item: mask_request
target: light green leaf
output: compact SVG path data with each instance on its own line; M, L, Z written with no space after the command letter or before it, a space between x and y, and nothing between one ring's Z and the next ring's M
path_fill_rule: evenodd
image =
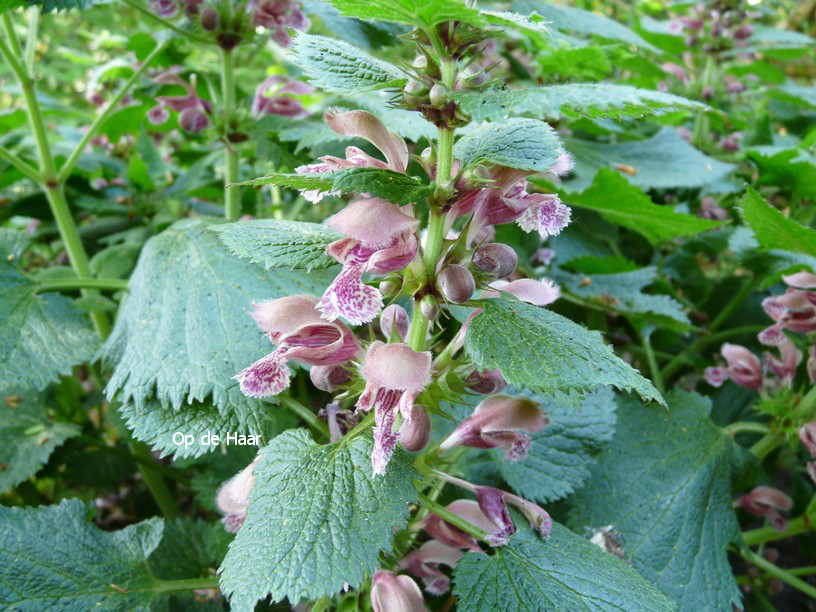
M629 182L645 189L650 188L666 189L699 187L716 182L735 170L735 164L721 162L700 152L682 138L671 127L662 129L650 138L640 141L628 141L611 144L570 138L565 139L566 149L576 157L573 177L564 184L570 189L583 189L591 183L594 176L601 168L620 168Z
M543 35L548 34L547 21L539 15L534 13L526 16L511 12L503 11L481 11L481 15L485 22L495 26L499 26L504 28L521 30L536 35Z
M739 206L743 220L752 229L757 240L763 249L769 250L774 249L816 256L816 231L808 227L803 226L767 203L757 191L748 186Z
M276 173L234 184L240 186L260 187L268 185L274 185L301 190L316 190L325 191L331 189L334 178L332 173L322 173L286 174Z
M808 151L803 148L795 148L768 146L762 146L746 151L746 157L756 164L759 171L759 177L754 185L761 186L768 185L776 188L781 187L786 191L790 191L794 198L804 198L811 199L816 198L816 158Z
M598 332L591 331L549 310L522 302L499 299L486 300L484 311L470 323L465 342L466 351L481 369L500 369L507 381L514 385L547 394L557 393L590 392L600 385L634 391L646 401L653 400L665 405L665 401L649 380L614 354Z
M314 86L328 92L355 93L393 87L401 87L407 80L407 76L397 67L371 56L362 50L338 39L301 33L295 38L294 47L298 63Z
M411 479L417 477L409 457L402 450L394 454L385 476L373 477L370 456L373 441L363 436L325 446L318 446L304 429L284 432L262 451L262 459L255 469L256 481L251 493L247 516L221 567L221 587L234 609L252 609L257 601L270 596L274 603L287 598L292 606L301 600L339 593L346 583L356 590L377 567L380 550L390 551L394 528L404 528L408 514L407 504L416 501L416 491Z
M376 21L388 21L423 27L430 27L445 21L462 21L474 25L483 25L484 21L479 11L466 5L463 0L330 0L332 4L347 16Z
M587 395L577 407L568 402L560 402L557 397L553 399L531 396L541 403L541 408L547 415L549 422L543 430L531 435L533 443L525 460L513 462L503 460L504 450L495 449L491 452L499 473L515 492L524 497L543 504L564 498L585 482L595 461L595 457L607 444L614 434L616 421L614 392L607 388L602 388Z
M149 609L160 595L157 589L160 584L148 569L147 558L156 549L162 536L163 524L161 519L150 519L116 532L104 532L90 522L91 507L77 499L65 499L58 505L29 508L0 507L0 567L0 601L10 609L28 611L53 610L122 610Z
M338 263L326 254L326 247L343 236L321 224L285 220L263 219L238 222L213 226L218 238L234 255L262 265L267 269L276 268L302 269L308 271L330 267Z
M549 541L542 541L518 514L513 513L518 530L508 546L495 548L492 555L469 552L459 561L455 570L453 592L458 598L457 610L464 612L511 612L549 610L646 610L653 612L673 610L672 602L623 562L558 523L554 523Z
M729 435L713 425L709 418L710 400L699 395L675 391L668 395L670 413L642 407L631 401L622 401L618 410L618 428L609 449L601 454L590 481L572 500L570 526L595 529L611 524L621 536L625 559L646 578L674 600L681 610L732 610L732 604L740 608L740 592L728 562L727 547L739 539L739 529L732 506L731 479L737 449Z
M477 127L458 140L454 146L454 156L462 161L463 166L482 163L493 164L531 171L546 171L554 165L562 148L558 135L547 123L534 119L514 118L502 123L486 124Z
M704 104L668 93L637 88L630 86L605 83L571 83L543 87L512 90L508 89L490 89L480 92L456 92L452 97L461 104L464 111L470 114L474 121L480 122L486 120L501 121L510 116L530 116L541 119L563 116L597 118L601 117L618 118L642 116L681 109L707 109Z
M274 347L263 335L249 315L252 302L302 293L319 295L330 281L330 273L316 272L306 275L298 271L278 270L268 274L261 266L232 256L208 229L221 221L201 217L178 222L146 243L129 283L129 292L104 351L106 359L115 365L106 391L109 397L117 396L123 405L132 402L141 410L153 396L162 404L179 409L185 404L210 398L222 415L233 415L246 423L253 412L269 411L269 407L243 396L232 376L269 352Z
M332 189L344 193L366 193L374 197L381 198L396 204L401 205L424 202L433 193L433 186L422 183L419 179L386 169L370 168L352 168L336 173Z
M614 20L599 14L577 8L549 3L542 0L515 0L512 4L513 10L523 14L529 14L534 11L551 22L550 27L559 31L594 36L604 39L617 40L623 42L637 45L654 53L661 53L661 51L649 43L634 31Z
M580 193L567 196L566 201L571 205L596 211L611 222L641 234L654 245L674 238L692 236L719 227L722 223L676 212L671 207L655 205L646 194L613 170L604 167L596 175L592 186Z
M41 389L62 375L69 374L72 367L90 360L98 348L99 342L85 315L75 307L71 299L55 293L37 294L35 282L22 275L7 258L0 262L0 388L16 387ZM5 243L4 250L20 247Z
M0 494L34 475L46 464L53 451L67 439L80 433L80 428L74 424L57 422L47 416L47 407L41 394L25 391L7 389L0 391L0 467Z

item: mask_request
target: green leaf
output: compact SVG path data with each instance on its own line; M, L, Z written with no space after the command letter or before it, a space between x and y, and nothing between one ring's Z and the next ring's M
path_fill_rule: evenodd
M596 211L611 222L641 234L654 245L665 241L680 237L692 236L722 226L720 222L705 219L677 212L669 207L654 204L647 195L616 172L607 168L602 168L597 174L591 186L581 193L565 196L566 201L571 205Z
M813 256L816 255L816 231L797 222L784 214L766 202L758 192L748 185L745 194L740 202L739 207L743 220L753 231L756 238L762 248L768 250L775 249Z
M654 400L665 405L663 398L650 382L612 352L599 333L591 331L549 310L522 302L499 299L486 300L483 312L470 323L465 342L466 351L480 369L500 369L507 381L514 385L547 394L557 393L590 392L600 385L635 391L646 401Z
M670 111L708 108L704 104L664 92L641 89L630 86L605 83L573 83L515 90L503 88L490 89L480 92L459 92L452 96L477 123L486 120L501 121L510 116L530 116L541 119L556 118L561 116L598 118L602 117L615 118L636 117Z
M54 11L65 11L73 9L78 9L83 10L99 4L105 4L110 0L4 0L0 5L0 13L4 10L12 8L36 6L40 7L43 13L48 13Z
M716 182L735 170L735 164L721 162L700 152L682 138L671 128L665 127L647 140L621 142L612 144L569 138L565 139L566 149L576 157L573 177L564 184L570 189L583 189L591 183L594 176L600 169L612 167L623 172L629 182L645 189L652 188L663 189L700 187Z
M770 146L762 146L746 152L746 157L755 163L759 171L759 179L754 183L758 186L768 185L776 188L781 187L785 191L791 192L794 198L816 198L816 159L805 149Z
M626 560L646 578L674 600L682 610L732 610L732 604L740 608L740 592L728 563L727 547L739 539L739 529L732 506L731 479L737 448L729 435L715 426L709 419L710 400L697 394L675 391L669 394L670 417L663 411L644 408L631 401L622 401L618 411L618 427L609 450L602 453L590 481L572 500L571 526L596 529L611 524L621 536Z
M453 592L458 598L457 610L464 612L480 612L486 610L505 612L544 610L648 610L652 612L674 610L673 603L623 562L558 523L554 523L549 541L542 541L518 514L513 513L518 530L508 546L495 548L492 555L469 552L459 561L455 570Z
M504 461L502 449L494 449L491 453L500 474L515 492L524 497L543 504L564 498L585 482L598 454L613 436L616 422L614 393L609 388L602 388L587 395L577 408L565 402L533 396L539 402L549 421L548 425L541 431L531 435L533 443L528 455L524 460L516 462Z
M0 388L16 387L41 389L61 376L69 374L72 367L92 359L99 345L98 338L91 328L87 317L75 307L71 299L55 293L36 294L37 284L24 276L7 259L0 262ZM3 250L7 250L12 247L7 243Z
M636 319L644 318L683 331L690 327L691 323L681 303L668 295L643 293L643 289L655 282L658 276L658 271L655 265L619 273L573 274L555 268L549 275L573 294L581 297L593 299L600 304L623 314L634 315Z
M655 53L661 53L661 51L649 43L634 31L614 20L596 13L568 6L556 5L540 0L517 0L512 4L513 9L523 14L529 14L534 11L551 22L549 27L560 31L595 36L604 39L616 40L627 43L636 45Z
M478 10L468 6L461 0L329 0L345 15L375 21L389 21L422 27L430 27L445 21L462 21L475 25L482 24L483 20Z
M74 424L55 422L47 416L47 406L42 395L26 391L7 389L0 392L0 493L14 487L37 473L42 466L46 464L53 451L69 438L80 433L80 428Z
M356 93L394 87L403 87L408 77L397 67L371 56L362 50L338 39L301 33L295 39L294 48L297 58L297 62L314 86L327 92L348 93Z
M326 246L343 237L329 228L321 224L284 220L264 219L238 222L213 226L218 238L234 255L262 265L267 269L276 268L302 269L308 271L334 266L338 263L326 254Z
M149 565L154 575L164 580L177 580L212 576L219 566L226 554L228 546L234 536L226 532L220 521L211 523L198 519L184 518L165 522L162 539L158 546L149 557Z
M157 587L161 584L149 573L147 557L156 549L162 536L163 523L161 519L150 519L116 532L104 532L90 522L91 506L77 499L65 499L58 505L29 508L0 507L0 563L4 569L0 574L0 600L12 610L129 610L149 608L159 594Z
M500 165L518 169L543 172L552 167L563 149L557 133L545 122L533 119L515 118L497 124L483 124L470 131L454 144L454 156L462 161L463 166L483 163Z
M273 349L249 315L252 302L301 293L320 294L330 281L330 274L313 272L309 276L297 271L277 270L270 274L261 266L232 256L208 228L221 221L203 218L194 218L178 222L146 243L129 283L129 292L103 351L106 359L115 364L106 392L111 399L116 395L123 404L132 402L141 410L153 396L162 404L178 409L185 403L204 400L209 397L220 413L248 422L253 412L269 411L269 407L243 396L232 376Z
M284 174L276 173L234 184L240 186L260 187L268 185L275 185L299 190L304 189L306 190L313 189L324 191L331 189L333 182L333 173L328 173Z
M552 80L577 79L601 80L609 76L612 71L612 65L602 47L595 45L556 48L544 53L539 53L536 59L542 75L552 75Z
M221 569L221 587L234 609L252 609L257 601L270 596L275 603L287 597L292 606L302 599L313 599L340 592L346 583L356 590L378 566L380 550L391 550L393 530L404 528L408 514L407 504L417 500L412 478L417 477L407 454L398 450L389 464L387 476L373 477L370 456L373 441L363 436L325 446L318 446L304 429L286 431L261 451L262 459L255 469L256 482L252 490L246 520L231 546Z
M346 193L367 193L373 197L381 198L396 204L401 205L424 202L433 193L433 186L422 183L419 179L386 169L370 168L352 168L337 173L331 190Z
M485 22L495 26L519 30L536 35L548 34L547 21L539 15L534 13L527 16L516 13L504 11L486 11L482 10L481 15Z

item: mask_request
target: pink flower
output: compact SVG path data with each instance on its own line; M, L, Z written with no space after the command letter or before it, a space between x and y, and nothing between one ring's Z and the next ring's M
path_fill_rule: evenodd
M397 575L389 571L376 570L372 579L371 592L371 604L374 612L425 612L426 609L420 589L410 577L403 575Z
M780 359L766 352L764 361L766 366L780 379L783 384L790 387L796 374L796 371L803 358L803 354L789 338L785 337L778 346L780 353Z
M209 102L198 97L194 86L183 80L174 71L167 71L158 76L153 80L162 85L176 85L181 87L186 91L186 95L174 96L161 96L157 98L158 105L148 112L148 120L155 125L163 124L169 117L168 108L180 113L179 118L179 125L185 131L192 133L198 132L207 127L210 123L208 116L212 111L212 107Z
M266 79L256 88L252 106L252 114L257 117L268 114L292 117L304 116L308 113L300 101L292 96L309 94L314 92L314 87L299 81L291 81L279 76L271 76Z
M783 275L782 279L788 286L800 289L816 289L816 275L807 271L802 271L789 275Z
M440 450L445 451L461 445L477 448L502 448L506 451L504 459L510 461L517 461L525 458L532 443L529 433L540 431L547 425L547 420L536 402L523 398L513 398L503 395L495 395L484 400L477 406L472 415L460 423L456 428L440 445Z
M380 316L380 328L386 340L393 339L404 340L408 333L409 325L409 319L406 310L398 304L394 303L385 308ZM397 337L393 336L396 331Z
M686 83L688 80L685 70L680 66L674 63L670 62L666 62L661 65L662 70L668 74L672 75L682 83Z
M483 291L481 295L482 298L490 298L499 297L501 292L506 292L513 295L522 301L538 306L545 306L550 304L557 300L560 296L560 288L549 279L545 278L540 280L526 279L518 279L510 282L502 280L493 281L489 286L493 290Z
M433 539L425 543L418 549L408 554L400 561L399 568L409 572L423 581L426 591L433 595L442 595L450 589L450 579L438 567L444 564L453 569L464 554L460 549L447 545L437 540Z
M254 486L256 478L253 472L260 459L260 454L244 469L220 487L216 497L216 504L225 515L222 520L225 530L232 533L237 533L246 518L250 492Z
M728 378L728 372L726 368L720 367L709 367L704 370L704 378L708 384L718 389Z
M449 523L435 514L430 514L423 520L422 525L425 531L431 536L440 542L450 547L461 548L476 552L481 552L478 542L473 536ZM495 531L497 527L483 512L476 501L460 499L447 505L446 509L475 526L488 533Z
M759 341L767 345L778 345L783 341L784 335L781 330L786 329L794 333L807 333L816 330L816 292L797 289L788 289L784 294L777 296L772 296L763 300L762 305L765 311L776 323L759 333Z
M781 491L767 486L758 486L749 493L741 496L734 503L734 507L739 507L755 515L768 518L773 528L778 531L784 531L787 526L787 520L778 511L789 511L793 505L791 498Z
M552 521L548 513L541 507L520 497L492 487L476 487L476 491L479 507L488 519L497 526L496 530L489 534L487 541L494 546L505 546L509 541L509 536L515 532L515 528L507 508L508 503L519 509L543 539L549 539L552 526Z
M301 3L291 0L260 0L256 3L254 2L250 5L250 9L254 8L253 23L266 28L272 31L272 37L280 46L289 47L292 41L286 27L301 31L307 31L311 25L309 18L303 13Z
M276 350L237 374L234 378L240 382L241 391L249 397L264 397L277 394L288 387L290 374L286 362L291 359L315 366L339 364L349 360L357 355L359 347L351 331L341 323L329 323L322 319L316 307L318 299L305 295L295 295L253 305L253 317L260 327L277 346Z
M321 163L307 165L296 168L296 173L323 173L357 167L366 167L388 169L404 174L409 161L407 145L399 135L389 131L377 117L366 111L357 110L345 112L329 111L324 114L324 120L328 127L338 134L351 138L362 138L374 145L386 157L386 163L371 156L355 146L346 147L346 159L330 156L319 157ZM334 192L322 192L318 190L305 190L301 192L308 201L317 203L326 195L338 195Z
M799 438L813 457L816 457L816 421L812 421L803 425L799 430Z
M508 384L498 368L493 370L473 371L466 379L466 383L469 389L480 394L489 395L501 392Z
M809 380L812 383L816 383L816 343L810 347L808 359L806 364L806 368Z
M725 343L721 348L721 354L726 359L728 376L736 383L749 389L761 389L763 382L762 369L759 359L745 347L728 343Z
M410 422L413 416L414 404L415 400L431 380L431 352L416 352L407 345L402 343L388 344L376 341L370 345L365 358L363 373L366 383L365 388L357 402L357 409L367 412L375 409L374 446L372 453L372 466L374 475L384 475L399 436L392 429L398 410L405 422Z
M366 323L374 319L382 307L382 297L378 289L363 283L362 278L365 271L381 274L401 269L412 261L418 251L418 243L415 233L420 221L402 212L399 207L382 199L367 199L352 203L327 221L326 225L349 237L330 244L326 252L344 266L322 297L317 305L326 320L332 321L341 316L354 325Z
M178 10L178 7L174 0L150 0L149 3L151 9L159 16L163 18L169 18L175 16Z

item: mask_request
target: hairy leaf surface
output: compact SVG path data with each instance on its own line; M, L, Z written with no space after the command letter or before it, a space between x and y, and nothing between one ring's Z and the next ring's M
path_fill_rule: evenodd
M579 391L588 392L601 385L634 391L646 401L654 400L665 405L663 398L654 386L637 371L615 355L598 332L591 331L551 311L525 303L500 299L486 300L484 311L471 322L466 337L465 348L476 364L483 369L499 368L507 381L516 386L525 386L531 390L546 393Z
M407 76L397 67L373 57L359 48L337 39L302 33L295 38L294 48L299 64L315 87L327 92L356 93L391 87L401 87L407 80Z
M648 610L653 612L673 610L672 602L623 562L558 523L554 523L549 541L543 541L518 514L513 513L518 530L508 546L495 548L492 555L469 552L460 560L454 572L453 592L458 598L457 609L465 612L489 610L504 612L551 610Z
M503 123L482 125L470 131L454 144L454 157L460 159L464 165L484 163L540 172L546 171L554 165L562 148L558 134L546 123L535 119L519 118L512 118Z
M602 453L587 485L573 497L570 525L580 528L598 528L611 524L621 534L625 557L645 578L657 586L683 609L705 609L730 610L733 604L740 606L740 592L727 561L727 546L739 538L739 530L732 506L731 478L737 450L730 436L715 426L709 419L711 401L699 395L674 390L668 397L670 412L642 407L630 400L622 400L618 409L619 423L610 448Z
M255 469L256 483L252 490L247 516L221 567L221 586L235 609L252 609L257 601L270 596L276 602L286 598L293 605L302 598L312 599L340 592L346 583L357 589L377 567L380 550L391 550L393 528L404 528L408 514L407 504L416 501L416 491L411 479L417 477L409 457L401 451L396 452L385 476L373 477L370 457L372 441L364 436L325 446L317 446L305 429L285 431L262 450L262 459Z
M800 224L784 214L766 202L758 192L749 186L740 203L740 210L744 221L751 227L759 244L765 249L776 249L814 256L816 252L816 231Z

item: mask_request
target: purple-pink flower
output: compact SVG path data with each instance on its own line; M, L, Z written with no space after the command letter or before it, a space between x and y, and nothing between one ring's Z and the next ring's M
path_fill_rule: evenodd
M425 612L426 609L420 589L410 577L403 575L397 575L390 571L376 570L373 577L371 587L371 604L374 612Z
M204 129L211 123L208 116L212 111L212 104L198 96L194 86L181 79L175 72L167 71L158 76L153 80L162 85L178 85L186 91L186 95L174 96L159 96L157 100L158 104L149 111L147 115L148 121L156 125L166 122L169 117L168 108L175 111L179 112L179 125L186 132L195 133Z
M260 327L277 347L273 352L249 366L234 377L240 384L241 391L249 397L263 397L278 394L289 386L290 374L287 361L292 359L314 366L334 365L348 361L357 355L359 347L353 333L340 322L325 322L317 309L317 298L304 295L295 295L253 305L253 317Z
M783 329L795 333L805 333L816 331L816 292L793 288L789 288L784 294L767 298L761 303L765 311L776 323L759 333L759 341L767 345L778 345L784 340Z
M741 496L734 502L734 506L741 508L755 515L768 518L773 528L778 531L784 531L787 526L787 520L779 511L789 511L793 505L792 499L783 492L771 487L763 486L758 486L749 493Z
M270 30L272 38L281 46L288 48L291 44L292 40L287 28L303 31L307 31L312 24L303 11L301 3L294 0L259 0L251 3L249 9L254 10L252 23Z
M501 448L505 450L504 460L517 461L525 458L532 443L529 433L541 431L549 422L541 411L537 402L524 398L513 398L503 395L495 395L484 400L477 406L472 415L460 423L456 428L440 445L440 450L445 451L461 445L476 448Z
M443 543L435 539L431 539L423 544L420 548L411 552L400 561L399 568L407 571L417 577L422 579L426 591L433 595L442 595L450 589L450 580L440 569L440 565L445 565L453 569L464 554L460 549Z
M260 459L260 454L245 468L235 476L221 486L216 497L216 504L225 515L222 520L225 530L232 533L236 533L242 525L245 519L249 501L249 496L256 479L253 471Z
M363 368L363 375L366 383L365 388L356 404L358 409L367 412L375 410L374 445L372 452L372 466L374 475L384 475L399 437L399 432L392 431L398 411L405 423L412 421L415 400L431 380L431 352L416 352L407 345L401 343L389 344L376 341L368 347Z
M361 278L366 271L381 274L401 269L412 261L418 251L418 242L415 233L420 221L402 211L399 207L384 200L376 198L354 202L328 220L325 225L348 237L329 244L326 252L344 266L321 298L318 307L326 320L332 321L341 316L352 324L366 323L374 319L382 307L382 296L377 288L365 284Z
M308 114L299 99L292 96L309 94L314 92L314 87L299 81L292 81L280 76L271 76L266 79L256 88L252 106L252 114L257 117L265 115L275 115L293 117L300 117Z

